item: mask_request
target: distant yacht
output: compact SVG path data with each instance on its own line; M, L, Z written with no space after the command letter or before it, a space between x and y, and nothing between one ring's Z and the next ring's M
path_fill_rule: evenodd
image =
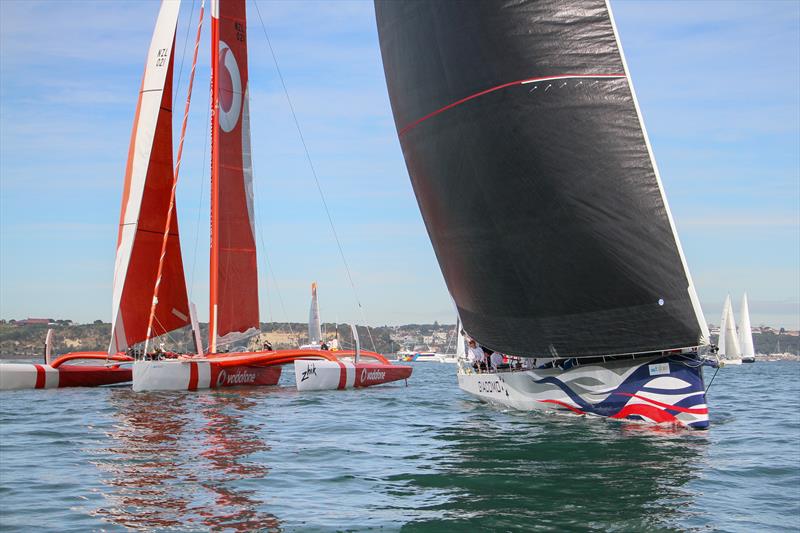
M738 365L742 364L740 342L739 336L737 334L736 326L732 308L730 294L726 298L722 314L718 344L718 356L722 365Z
M309 314L308 333L308 343L300 346L300 349L308 349L317 350L321 349L322 343L322 334L316 282L312 282L311 291L312 294ZM327 343L328 347L334 350L338 349L338 341L335 339Z
M747 295L745 292L742 299L740 314L739 341L741 352L741 359L743 363L750 363L755 362L755 353L748 304Z

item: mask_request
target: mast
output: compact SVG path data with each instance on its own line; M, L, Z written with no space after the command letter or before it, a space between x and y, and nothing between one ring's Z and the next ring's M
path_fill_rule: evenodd
M252 170L249 117L246 16L245 0L211 0L212 27L212 81L211 222L210 303L210 351L215 354L219 338L232 333L243 332L259 328L257 265L254 222Z
M189 311L176 216L166 225L173 174L172 117L172 89L175 37L180 1L164 1L161 5L147 57L135 115L126 168L115 263L112 304L112 336L108 351L114 354L146 339L151 306L159 268L159 260L163 234L167 231L159 306L153 318L159 335L189 324Z
M532 2L400 2L376 0L375 8L385 74L395 122L411 181L440 267L465 329L482 345L503 353L531 357L559 355L577 357L639 353L694 347L707 342L706 327L660 181L608 6L601 0L568 3L555 0Z

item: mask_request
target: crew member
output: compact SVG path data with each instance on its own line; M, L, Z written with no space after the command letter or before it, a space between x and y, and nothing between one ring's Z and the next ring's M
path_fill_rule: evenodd
M484 356L482 349L479 347L474 339L469 339L468 344L468 354L469 358L472 363L473 368L476 372L480 371L481 366Z
M491 370L491 364L490 360L492 352L493 351L485 347L481 347L483 354L483 360L481 364L483 370L487 371Z
M496 372L499 365L503 363L504 357L502 353L496 351L491 354L490 358L491 368Z

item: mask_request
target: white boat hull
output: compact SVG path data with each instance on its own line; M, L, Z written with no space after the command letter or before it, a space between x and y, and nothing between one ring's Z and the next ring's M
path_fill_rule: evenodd
M317 360L296 360L294 364L297 390L302 391L346 389L366 387L406 379L411 375L412 371L411 367L404 365L395 365L379 362L362 362L355 363L350 360L343 359L339 361Z
M133 390L137 392L210 389L237 386L263 386L276 385L281 375L281 366L264 366L242 365L222 367L218 361L172 359L174 360L136 361L133 365Z
M683 358L655 357L619 360L603 363L583 365L564 370L556 368L478 374L467 368L460 369L458 376L459 388L488 402L522 410L564 411L582 415L593 415L619 419L629 419L652 423L666 423L701 429L708 427L708 414L701 371L696 361L687 366Z
M14 390L44 388L57 388L59 383L58 371L49 365L43 364L23 364L5 363L0 365L0 390Z
M92 387L130 382L131 378L131 367L121 367L117 365L106 366L78 364L59 364L55 362L56 367L46 364L22 363L0 363L0 390L46 389L76 387Z

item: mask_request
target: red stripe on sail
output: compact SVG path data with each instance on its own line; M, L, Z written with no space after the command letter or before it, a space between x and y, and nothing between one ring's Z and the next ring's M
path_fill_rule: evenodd
M248 83L246 33L246 9L244 0L231 0L217 3L219 12L212 20L212 146L211 199L210 334L212 349L216 348L216 338L230 333L259 327L257 264L252 216L252 191L251 178L252 166L249 150L250 134L246 91Z
M130 197L132 169L134 156L135 142L139 121L142 99L142 91L144 87L144 75L143 77L139 92L132 130L126 167L121 209L120 210L120 221L119 223L117 249L120 245L122 240L122 231L124 224L127 204Z
M438 109L412 122L397 132L401 136L421 123L443 112L453 108L466 102L487 94L513 86L540 81L554 80L574 78L624 78L625 74L566 74L562 75L531 78L519 80L498 85L470 95Z

